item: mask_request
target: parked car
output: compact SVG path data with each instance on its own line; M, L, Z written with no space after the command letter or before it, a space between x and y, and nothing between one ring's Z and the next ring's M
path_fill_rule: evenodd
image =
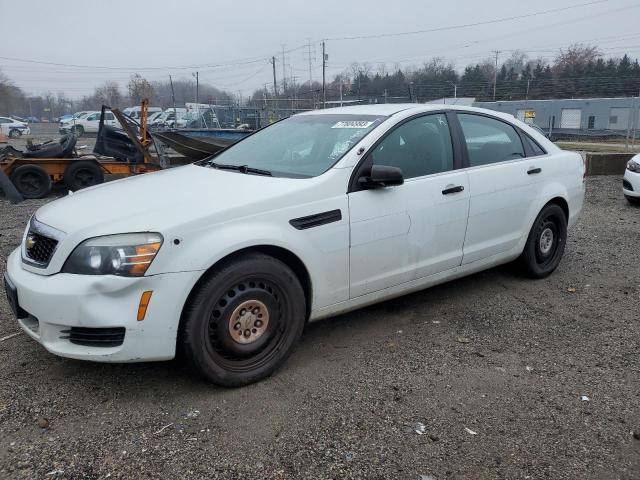
M139 122L140 118L141 108L139 105L134 107L130 107L126 108L121 112L125 115ZM147 116L151 115L157 112L162 112L162 109L159 107L147 107Z
M628 161L623 179L623 193L630 204L640 205L640 154L637 154Z
M147 121L147 125L150 126L154 125L159 121L162 116L164 112L160 111L158 112L154 112L153 114L149 115Z
M26 119L28 123L40 123L40 121L38 117L32 116L30 116L26 118Z
M8 136L13 138L22 136L23 135L28 135L31 133L30 128L27 123L20 121L10 117L0 117L0 133Z
M73 133L78 137L79 137L86 133L97 133L99 126L101 113L101 111L89 112L85 115L81 115L76 118L66 122L59 124L59 132L62 134ZM118 127L121 126L111 111L106 111L104 123L111 126Z
M226 386L243 385L266 377L284 362L301 335L306 322L328 317L516 260L528 276L539 279L552 273L561 261L567 240L567 228L575 223L583 206L585 165L576 152L563 151L533 129L509 115L482 109L444 105L398 105L384 104L304 112L264 128L210 158L193 164L98 186L48 203L37 210L27 227L22 245L9 255L5 290L22 329L52 353L72 358L108 362L131 362L172 359L179 347L193 367L211 381Z

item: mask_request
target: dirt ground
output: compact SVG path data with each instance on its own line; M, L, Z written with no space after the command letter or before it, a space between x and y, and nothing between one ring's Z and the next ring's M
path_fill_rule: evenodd
M590 177L586 204L579 224L571 230L564 260L552 277L537 281L523 279L505 266L309 326L293 356L276 375L258 384L231 390L208 385L177 362L106 366L54 357L23 334L4 340L18 329L3 295L0 303L0 478L97 478L398 479L640 479L640 372L639 341L640 269L639 265L640 209L629 206L622 196L620 177ZM6 256L17 246L30 213L47 201L28 201L16 207L0 197L0 271L4 270Z

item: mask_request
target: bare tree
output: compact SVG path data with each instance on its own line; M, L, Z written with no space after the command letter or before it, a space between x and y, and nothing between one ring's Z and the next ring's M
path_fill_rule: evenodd
M131 77L127 86L130 102L134 105L139 105L143 99L147 99L152 104L155 100L155 94L154 89L150 82L140 75L134 73Z
M554 64L554 69L557 71L573 70L585 67L588 63L597 61L596 60L602 56L597 47L578 43L569 46L567 50L561 49L555 59Z
M114 81L107 81L101 86L96 89L94 95L98 103L109 106L114 107L118 107L122 106L123 102L123 97L120 91L118 83Z
M528 57L522 50L516 50L511 53L510 57L505 60L503 64L507 70L513 72L517 75L525 69L527 62Z

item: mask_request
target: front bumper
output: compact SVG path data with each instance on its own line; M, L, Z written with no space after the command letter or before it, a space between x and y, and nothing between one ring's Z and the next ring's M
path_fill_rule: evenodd
M627 169L625 172L623 179L623 192L625 196L632 197L640 197L640 173L633 172Z
M175 356L176 341L181 311L188 294L202 272L189 272L169 273L137 278L110 276L89 276L59 273L51 276L38 275L22 269L20 250L16 249L9 257L7 265L7 275L16 288L19 306L28 316L23 313L18 321L23 330L51 353L64 357L103 362L130 362L168 360ZM71 343L68 332L72 327L95 328L125 328L124 340L120 346L88 346ZM144 321L137 321L137 311L142 293L149 290L153 291Z

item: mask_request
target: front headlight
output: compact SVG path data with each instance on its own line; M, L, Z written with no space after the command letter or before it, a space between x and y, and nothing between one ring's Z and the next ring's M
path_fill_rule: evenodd
M640 164L638 160L632 159L627 163L627 169L631 171L636 173L640 173Z
M113 275L138 277L144 275L161 247L163 240L162 234L157 233L133 233L104 236L88 239L75 248L64 264L62 272L67 273L90 275Z

